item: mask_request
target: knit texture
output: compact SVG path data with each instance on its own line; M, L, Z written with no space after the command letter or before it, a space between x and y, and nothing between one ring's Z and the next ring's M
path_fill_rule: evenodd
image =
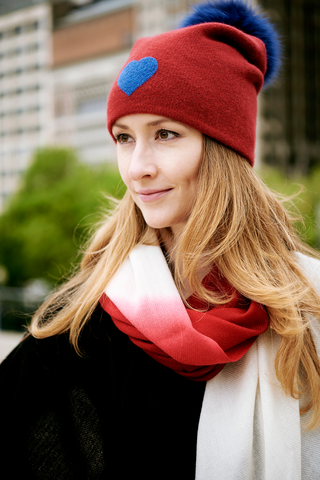
M109 313L115 324L120 330L128 335L131 341L160 363L172 369L181 375L196 381L206 381L218 374L226 363L235 362L244 356L259 335L268 328L268 314L262 305L246 299L232 289L226 281L220 278L216 270L206 276L203 283L212 291L234 295L228 304L214 307L205 312L185 308L173 280L166 261L160 247L142 245L134 248L127 259L109 283L100 301L102 307ZM206 304L190 296L190 303L193 308L207 308Z
M267 66L265 45L261 40L230 26L217 23L206 23L177 30L153 37L138 40L132 50L126 65L113 85L108 98L107 115L107 126L112 136L112 126L118 118L134 113L148 113L168 117L186 124L232 148L246 158L253 166L256 134L257 95L262 87ZM151 57L159 67L151 76L150 65Z
M207 382L198 429L197 450L197 465L196 480L221 479L232 480L312 480L319 477L320 428L314 431L301 430L299 410L299 400L285 394L276 377L274 365L276 355L280 342L280 336L269 330L260 336L245 356L236 363L228 364L218 376ZM315 286L320 294L320 261L298 254L294 254L300 267ZM309 326L319 354L320 350L320 326L318 321L311 317Z
M1 480L118 480L134 478L141 480L160 480L195 479L196 449L197 430L205 386L205 382L191 382L156 362L130 341L128 337L117 329L108 314L99 305L81 335L80 344L83 355L79 356L71 346L67 334L39 340L29 336L0 366L0 407L2 412L0 444L1 454Z
M281 43L277 32L273 25L267 17L255 7L252 6L245 2L238 0L216 0L194 5L191 13L186 16L180 24L180 28L197 24L211 22L217 22L233 26L246 33L262 40L266 47L267 55L267 68L264 80L264 85L270 84L276 77L280 67L281 61Z

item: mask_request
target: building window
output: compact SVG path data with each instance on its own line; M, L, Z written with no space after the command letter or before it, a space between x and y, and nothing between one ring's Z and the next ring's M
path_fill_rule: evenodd
M82 101L82 102L77 105L77 113L83 114L84 113L89 113L93 112L102 111L106 108L106 97L104 96L105 97L88 99Z
M31 32L37 30L39 27L39 22L37 21L32 21L34 22L27 23L24 28L25 31L27 32Z
M106 82L101 82L92 84L82 86L76 89L75 94L75 107L76 113L80 114L87 113L95 112L104 111L106 107L107 89Z
M37 43L31 43L33 44L28 44L26 47L26 52L33 52L39 49L39 44Z
M3 38L11 38L14 34L14 30L12 29L10 29L3 32Z

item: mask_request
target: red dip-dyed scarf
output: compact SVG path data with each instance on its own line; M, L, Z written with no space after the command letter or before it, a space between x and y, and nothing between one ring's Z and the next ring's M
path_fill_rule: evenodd
M116 273L108 285L100 300L102 308L109 313L116 326L149 355L157 361L189 379L197 381L207 381L219 373L226 363L235 362L244 356L259 335L266 331L269 319L265 307L236 293L225 280L221 279L215 270L204 278L203 283L209 290L235 294L228 304L214 307L202 313L185 307L175 285L166 261L160 247L141 245L132 250L128 258ZM206 304L192 296L187 300L193 308L203 309Z

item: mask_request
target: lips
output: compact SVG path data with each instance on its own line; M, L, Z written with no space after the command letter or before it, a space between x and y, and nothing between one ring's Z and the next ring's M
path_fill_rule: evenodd
M172 187L168 189L160 190L140 190L137 192L141 201L146 202L151 202L159 199L168 194L172 191Z

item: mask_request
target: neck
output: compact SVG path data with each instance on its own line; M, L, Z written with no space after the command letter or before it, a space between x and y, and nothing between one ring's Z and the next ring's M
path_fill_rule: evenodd
M181 229L174 232L172 228L160 229L160 236L159 240L164 246L167 253L171 252L170 258L171 262L171 268L172 274L176 261L176 252L174 251L174 247L178 239L181 234ZM211 271L213 265L203 265L200 260L196 272L200 281ZM187 298L193 294L193 290L190 285L189 281L185 278L183 278L183 284L181 293L183 294L184 298ZM179 266L180 264L180 271L182 271L182 260L180 256Z
M167 228L159 230L159 242L163 244L167 253L172 251L175 244L176 240L172 231L171 228Z

